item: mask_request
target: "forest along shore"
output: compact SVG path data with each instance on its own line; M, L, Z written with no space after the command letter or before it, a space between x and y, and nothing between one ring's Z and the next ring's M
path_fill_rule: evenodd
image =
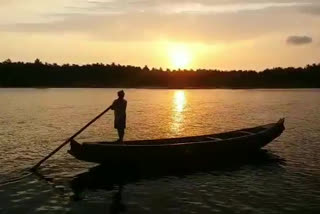
M126 65L106 64L101 63L82 65L68 64L60 65L56 64L44 63L37 59L33 63L17 62L12 62L10 59L0 63L0 87L20 87L47 88L51 87L64 88L86 87L91 88L132 88L191 89L208 89L212 88L235 89L274 88L320 88L320 63L297 68L275 68L269 69L259 72L251 70L237 70L225 71L205 69L189 70L166 70L154 68L150 69L146 66L142 68L141 67Z

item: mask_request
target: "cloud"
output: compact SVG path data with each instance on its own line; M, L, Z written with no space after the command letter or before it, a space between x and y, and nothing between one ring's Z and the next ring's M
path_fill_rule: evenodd
M303 45L307 44L312 43L312 38L307 36L289 36L287 39L287 44L294 45Z
M312 4L309 2L298 2L290 1L270 2L262 0L260 2L248 0L227 1L208 1L204 0L188 1L184 1L180 0L174 2L166 0L159 1L145 0L140 0L130 1L122 0L116 1L112 0L102 1L90 1L86 7L80 7L76 6L72 7L73 11L80 11L84 12L88 14L115 14L138 13L144 13L144 12L160 14L180 14L184 13L201 14L228 13L234 13L246 11L253 11L262 10L270 8L281 8L294 7L307 6Z
M34 17L36 21L20 20L13 20L14 24L0 25L0 31L7 32L39 33L55 35L77 35L84 36L92 40L120 42L129 41L167 41L213 43L238 41L256 39L260 37L266 37L272 34L281 34L281 38L288 32L296 32L302 28L306 32L314 32L315 27L320 21L314 20L298 11L300 8L306 6L310 0L297 3L292 0L275 0L271 2L264 0L197 0L193 1L177 0L169 6L170 0L93 0L89 1L79 0L66 0L67 4L61 10L43 10L41 17L45 17L47 21ZM60 3L55 7L51 4L50 8L61 7ZM74 1L81 2L75 5Z
M235 41L255 39L259 37L264 37L270 34L277 34L283 32L294 32L300 29L308 30L315 27L309 21L310 17L304 16L293 8L280 9L272 8L261 11L251 11L235 13L193 14L186 13L170 14L163 15L163 14L147 12L143 13L133 13L108 15L104 14L95 15L91 14L87 15L81 13L69 14L63 14L64 18L53 21L48 23L23 23L12 26L7 26L7 28L2 28L2 31L39 33L54 34L79 34L87 36L94 40L115 41L158 41L167 40L183 42L188 42L192 41L206 43L231 42Z
M313 15L320 15L320 4L318 5L305 6L301 7L301 12Z
M63 20L66 16L76 14L82 14L83 16L92 15L112 16L113 15L139 13L146 13L166 15L177 14L207 14L230 13L243 13L253 11L261 11L274 8L282 9L308 6L312 6L311 0L306 1L302 0L298 1L290 0L275 0L271 1L263 0L205 0L176 0L173 2L170 0L89 0L58 0L52 1L32 0L28 0L28 4L22 4L23 0L0 0L0 24L33 23L46 22L44 21L51 22L53 18L57 18L58 17Z

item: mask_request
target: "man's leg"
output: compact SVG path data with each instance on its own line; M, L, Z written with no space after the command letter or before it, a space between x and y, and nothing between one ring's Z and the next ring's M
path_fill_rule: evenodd
M119 141L122 142L123 142L124 134L124 129L117 129L118 131Z

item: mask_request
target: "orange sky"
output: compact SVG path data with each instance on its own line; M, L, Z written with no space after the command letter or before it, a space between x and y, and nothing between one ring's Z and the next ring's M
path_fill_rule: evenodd
M278 66L304 66L309 63L320 62L320 5L318 0L301 1L281 0L268 1L264 0L198 0L192 1L178 0L174 1L162 0L60 0L51 1L33 0L25 1L17 0L0 0L0 61L10 58L15 61L32 61L36 58L49 62L82 64L95 62L128 64L142 66L169 68L207 68L230 69L261 69Z

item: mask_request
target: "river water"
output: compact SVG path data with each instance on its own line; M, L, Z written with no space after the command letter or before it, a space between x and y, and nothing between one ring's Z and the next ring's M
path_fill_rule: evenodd
M141 179L124 185L122 196L127 212L144 213L210 213L217 212L260 213L292 213L320 211L320 89L264 90L173 90L151 89L126 89L126 98L128 100L126 140L149 139L208 134L254 126L277 121L281 116L286 118L286 129L282 135L265 148L269 156L282 161L271 161L264 164L246 163L236 168L194 173L182 176L166 176L150 179ZM116 97L117 89L0 89L0 182L19 176L111 104ZM66 186L81 173L96 165L76 160L69 155L66 147L44 163L40 171L44 176ZM117 135L113 127L113 113L109 112L76 138L79 142L88 141L116 140ZM110 191L106 190L93 191L88 189L85 197L96 201L110 196Z

